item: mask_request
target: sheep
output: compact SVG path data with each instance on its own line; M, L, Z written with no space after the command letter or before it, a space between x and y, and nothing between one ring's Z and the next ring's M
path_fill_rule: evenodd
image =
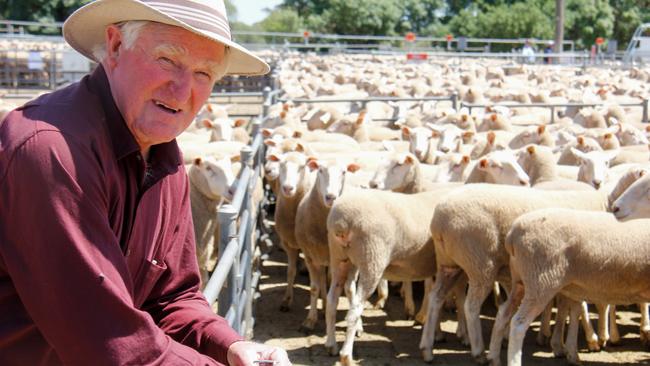
M445 153L452 151L457 144L459 140L465 143L469 142L474 138L475 133L471 131L465 131L453 124L438 125L430 123L426 125L438 133L440 138L437 149Z
M232 199L235 176L240 167L231 165L231 160L238 160L239 155L235 155L231 158L227 156L218 160L213 157L196 157L188 170L188 175L190 186L190 195L192 215L197 249L196 249L202 285L207 285L208 273L213 270L216 264L219 235L219 223L217 219L217 210L221 203Z
M203 120L203 125L211 131L210 142L217 141L238 141L247 145L250 141L250 136L245 128L246 121L242 119L232 120L228 118L218 118L211 121L207 119Z
M325 300L326 286L325 268L329 263L329 257L326 222L328 214L333 203L343 193L346 182L346 172L354 173L361 167L354 163L345 164L337 161L330 162L312 159L307 162L307 167L312 171L317 170L316 179L310 190L305 194L298 205L295 220L295 236L297 245L304 255L310 278L310 310L301 328L306 331L313 330L317 321L317 299L321 292Z
M646 242L650 239L649 219L620 223L612 214L555 208L550 208L526 214L516 220L506 238L506 249L510 257L512 277L513 294L499 311L495 331L503 331L505 323L516 306L521 304L512 319L508 348L508 365L520 365L523 338L530 323L547 301L559 292L575 300L585 299L596 302L625 304L650 301L647 280L650 270L648 263L649 253ZM567 358L570 363L579 364L576 344L577 326L571 324L567 338Z
M365 111L361 111L356 118L351 118L352 116L345 117L331 125L328 129L329 132L333 132L342 133L352 137L358 142L378 141L387 140L399 140L401 136L401 132L397 130L392 130L385 127L375 126L369 126L370 122L370 116Z
M577 157L580 163L580 167L578 173L578 180L589 184L596 189L600 188L602 184L608 180L608 173L609 163L618 153L618 151L593 151L586 153L583 152L574 148L571 148L572 153Z
M459 281L463 272L468 276L469 288L464 307L473 357L478 360L485 360L483 340L481 335L478 317L481 305L502 273L507 268L508 258L503 245L503 240L513 221L522 214L537 209L549 207L563 207L603 211L608 208L608 194L611 183L604 189L596 191L555 191L535 190L519 187L508 187L480 184L465 186L457 189L438 204L431 225L431 230L435 245L438 266L435 286L429 294L430 300L427 321L423 330L420 345L424 359L430 361L432 357L433 336L432 327L438 320L439 312L447 292L455 282Z
M517 161L525 172L527 173L530 179L531 186L540 189L554 190L561 189L581 190L590 189L588 185L584 183L575 181L574 179L568 179L559 172L563 170L555 162L555 158L552 152L548 147L535 145L529 145L519 150Z
M288 258L287 279L287 286L284 298L280 307L280 311L289 311L293 302L293 286L295 279L297 262L299 251L295 235L295 225L297 208L303 196L307 193L311 186L312 182L312 175L304 168L308 158L300 152L290 152L282 155L272 154L267 158L281 163L280 167L279 184L280 195L277 198L276 207L274 216L275 224L275 229L280 239L280 244L286 253Z
M437 202L454 188L443 188L432 191L412 194L405 194L386 191L353 189L336 200L330 211L327 221L327 226L332 282L328 291L326 311L327 337L325 345L331 355L336 354L337 348L335 336L335 317L337 304L347 267L351 265L357 268L359 274L355 296L351 299L350 308L346 317L347 325L346 338L340 353L341 363L348 366L352 361L352 350L355 332L359 324L364 302L377 286L382 278L398 281L422 280L431 277L434 271L435 257L430 234L427 223L431 220ZM462 298L462 288L458 295Z
M416 156L420 162L431 164L435 163L437 156L435 153L436 149L434 146L436 145L437 139L440 135L439 133L428 128L422 127L410 128L406 126L401 128L403 137L407 137L409 142L409 151Z
M595 139L588 137L582 136L578 136L575 141L566 145L557 161L558 165L578 165L578 160L571 150L571 148L574 148L585 153L592 151L599 151L603 150L599 143Z
M523 131L518 134L511 140L509 144L509 148L513 149L517 149L529 144L534 144L551 147L551 148L555 146L555 141L552 135L548 130L544 124L538 126L529 128Z
M218 141L206 143L199 143L183 141L178 141L179 148L182 152L185 165L186 164L192 163L196 157L207 156L216 156L233 155L240 152L245 145L243 143L236 141Z
M515 155L510 151L505 150L501 151L495 151L487 155L478 162L471 171L465 183L497 183L522 186L530 186L530 178L523 170L516 160Z

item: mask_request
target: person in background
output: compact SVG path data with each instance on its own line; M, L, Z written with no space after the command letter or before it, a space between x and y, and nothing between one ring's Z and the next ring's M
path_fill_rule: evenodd
M548 54L553 53L554 42L552 41L548 41L546 46L544 50L544 54ZM551 58L549 57L544 57L544 63L547 64L551 64L553 63Z
M257 75L269 72L268 65L232 40L224 4L221 0L97 0L77 10L63 25L65 41L82 54L99 63L95 70L77 83L45 95L9 113L0 124L0 310L0 365L264 365L290 365L286 350L242 339L222 318L214 314L199 289L200 283L190 207L188 181L175 138L190 124L220 78L226 74Z
M529 63L535 63L535 49L533 48L531 40L526 40L524 45L522 49L522 55L524 59L524 62Z

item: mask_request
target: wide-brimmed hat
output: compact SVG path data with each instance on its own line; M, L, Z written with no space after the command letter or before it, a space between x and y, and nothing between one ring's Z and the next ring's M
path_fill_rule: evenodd
M63 26L63 36L72 47L85 56L96 61L93 51L95 47L105 42L105 27L111 24L127 21L137 20L152 21L181 27L199 35L229 47L229 66L226 74L235 75L259 75L266 74L269 70L269 66L262 60L240 45L231 40L231 34L223 0L99 0L90 3L78 9L66 20Z

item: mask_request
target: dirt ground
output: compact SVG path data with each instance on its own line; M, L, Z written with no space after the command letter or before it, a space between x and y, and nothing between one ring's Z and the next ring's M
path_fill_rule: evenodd
M260 287L261 296L257 301L255 311L256 320L253 339L286 348L294 365L340 365L337 357L329 356L324 346L325 338L325 323L323 311L314 333L307 335L298 330L307 313L309 298L308 276L304 273L297 275L293 310L284 313L279 310L286 286L286 256L279 248L275 248L263 265ZM403 302L399 296L399 288L391 288L391 295L384 310L372 310L367 307L362 316L365 333L354 342L354 358L361 365L428 365L422 359L418 348L422 327L404 319ZM645 351L639 340L638 327L640 316L633 306L626 311L618 311L618 321L622 338L621 345L599 352L589 353L581 330L579 345L580 358L585 366L615 365L650 365L650 353ZM455 315L447 312L442 327L448 339L434 346L434 365L474 365L469 352L469 348L462 345L455 336ZM534 342L539 323L535 322L527 334L524 345L524 365L566 365L566 360L554 359L549 347L540 347ZM489 333L492 327L495 307L487 300L483 310L482 323L485 343L489 343ZM344 338L347 301L342 297L337 314L337 340L340 349ZM502 351L502 361L505 365L505 347Z

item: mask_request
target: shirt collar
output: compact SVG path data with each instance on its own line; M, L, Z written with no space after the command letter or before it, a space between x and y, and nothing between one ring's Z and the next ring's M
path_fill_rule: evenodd
M128 128L124 119L116 105L112 95L109 83L103 65L99 64L89 77L88 82L89 89L98 95L102 106L108 131L113 147L116 159L119 160L125 157L140 151L140 148L132 133ZM169 142L152 146L150 152L150 160L155 170L160 170L159 173L170 173L176 170L177 167L183 163L179 149L175 140Z

